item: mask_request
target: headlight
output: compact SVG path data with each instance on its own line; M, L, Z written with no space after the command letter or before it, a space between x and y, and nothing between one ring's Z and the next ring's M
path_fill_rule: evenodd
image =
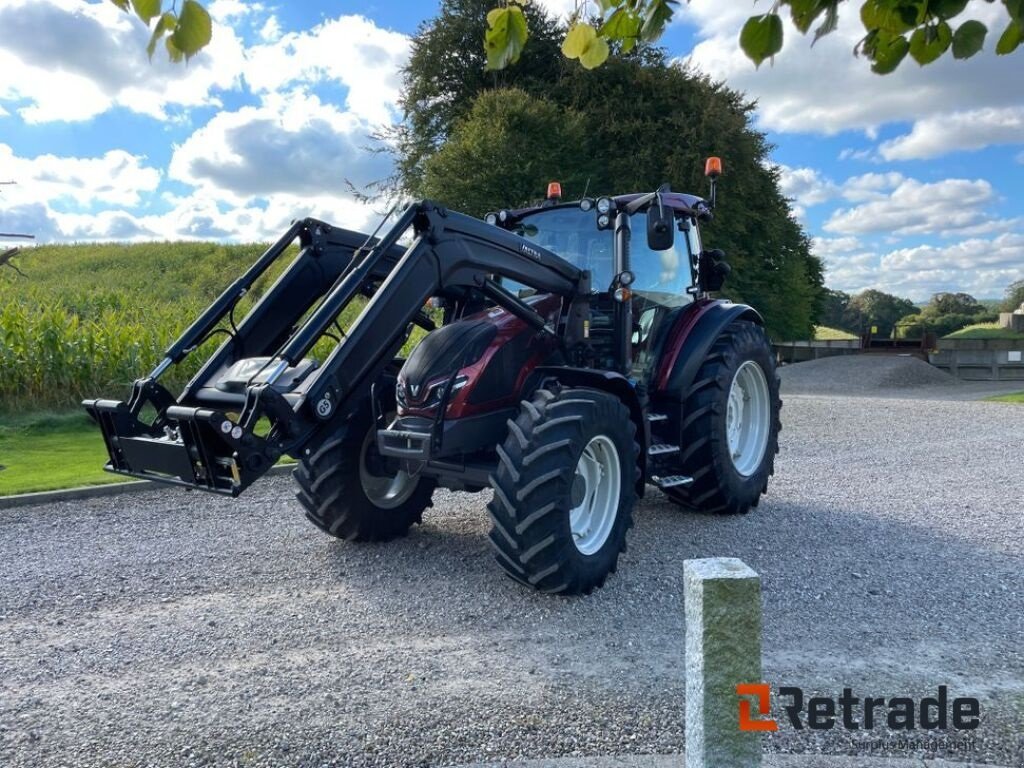
M498 221L497 213L486 213L485 219L486 223L492 225L497 225Z
M602 197L597 200L597 209L600 214L609 214L613 207L613 202L611 198L607 197Z
M610 217L606 214L601 214L597 220L598 228L603 230L608 228L610 224Z
M583 212L588 212L593 209L594 203L590 198L585 198L580 201L580 207Z

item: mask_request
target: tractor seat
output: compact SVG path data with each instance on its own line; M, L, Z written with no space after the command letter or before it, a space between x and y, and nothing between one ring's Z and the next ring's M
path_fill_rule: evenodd
M248 386L265 381L272 367L267 364L272 360L268 357L255 357L238 360L215 382L214 387L221 392L244 395ZM312 359L304 359L298 365L288 368L272 385L273 389L283 393L290 392L318 367L317 361Z

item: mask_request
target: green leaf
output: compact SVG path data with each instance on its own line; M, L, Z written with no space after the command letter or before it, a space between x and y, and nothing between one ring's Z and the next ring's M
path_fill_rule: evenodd
M824 0L790 0L791 15L794 24L802 34L806 34L814 20L825 10Z
M776 14L770 13L760 16L755 16L748 19L741 32L740 39L740 45L748 57L759 67L764 60L774 56L781 50L783 42L783 27L781 18Z
M131 0L132 5L137 16L148 26L151 20L159 15L161 11L162 0Z
M966 7L968 0L930 0L928 7L931 12L942 19L950 19L960 14Z
M1024 22L1024 0L1004 0L1004 4L1011 18L1019 23Z
M602 37L596 37L589 45L580 57L580 62L585 69L591 70L599 66L605 62L609 55L609 46L607 40Z
M895 70L906 56L909 50L909 44L903 36L897 36L884 40L880 39L876 45L873 57L872 71L878 74L889 74Z
M186 60L190 58L209 43L212 37L212 22L206 9L195 0L184 0L175 30L169 39L173 41L174 47L183 54Z
M900 35L914 28L916 23L905 20L901 12L904 7L892 4L891 0L867 0L861 8L861 18L866 30L871 31L876 29ZM917 13L915 9L910 9L916 19Z
M149 42L146 48L147 55L151 61L158 41L162 38L164 34L174 29L177 22L177 18L173 12L165 12L159 19L155 26Z
M940 22L937 26L920 27L911 35L909 53L919 65L924 66L937 60L950 46L952 39L952 30L946 22Z
M969 20L960 25L954 34L952 44L953 56L957 59L966 59L972 57L982 49L987 32L987 27L981 22L974 20Z
M1008 26L1001 36L997 43L995 51L999 55L1007 55L1013 52L1020 44L1023 38L1021 26L1015 21L1011 20Z
M169 58L172 63L179 63L184 59L184 55L182 51L178 49L173 40L173 36L170 36L165 39L165 45Z
M525 16L518 6L493 9L488 15L489 28L485 36L485 47L488 57L488 69L502 69L517 62L528 38L528 29Z
M672 18L674 11L674 6L678 4L678 0L650 0L650 5L641 25L640 36L646 42L653 42L660 38L667 24Z
M816 43L819 39L835 31L838 25L838 9L837 4L838 0L833 0L832 4L827 7L824 22L816 29L812 45Z
M600 35L607 38L623 42L624 50L627 43L631 49L639 34L641 26L641 21L639 17L624 8L620 8L613 13L600 29Z
M564 56L571 59L575 59L581 57L591 43L597 36L596 30L589 24L583 22L579 22L571 26L563 42L561 50Z
M129 11L130 5L130 0L111 0L112 3L121 10L126 12Z

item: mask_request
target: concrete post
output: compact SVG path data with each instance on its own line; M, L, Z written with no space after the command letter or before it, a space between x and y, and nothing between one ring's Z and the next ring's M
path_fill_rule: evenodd
M686 768L754 768L761 765L761 741L759 733L739 730L739 698L736 691L737 684L760 683L762 642L760 578L750 567L735 558L684 560L684 586L686 629L686 725L685 742Z

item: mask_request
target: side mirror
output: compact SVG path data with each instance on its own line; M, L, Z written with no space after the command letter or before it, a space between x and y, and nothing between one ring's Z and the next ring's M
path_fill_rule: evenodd
M675 223L673 209L662 204L660 199L656 198L649 207L647 213L647 235L648 247L654 251L664 251L672 248L674 244Z

